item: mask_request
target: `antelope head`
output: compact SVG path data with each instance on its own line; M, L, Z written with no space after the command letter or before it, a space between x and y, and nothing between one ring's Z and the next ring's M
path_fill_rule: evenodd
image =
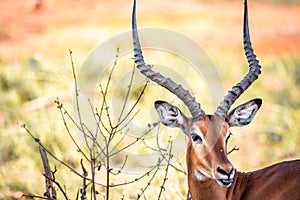
M243 104L230 111L229 110L231 106L236 100L258 77L261 72L259 62L256 57L251 46L248 25L247 0L245 0L243 35L245 54L250 68L248 74L228 92L220 103L213 115L206 115L201 106L191 94L181 86L170 79L165 77L159 73L154 71L145 63L142 52L137 31L136 18L136 0L134 3L132 17L132 32L134 48L134 56L136 65L140 72L148 78L167 89L181 99L188 108L192 117L188 117L184 114L175 106L161 100L155 102L155 107L163 124L169 127L179 127L189 138L189 142L187 150L187 163L189 179L195 179L199 181L205 181L209 179L214 179L221 187L229 187L232 183L234 177L235 171L234 167L227 158L227 142L230 136L229 128L235 126L244 126L251 122L262 103L262 99L254 99Z

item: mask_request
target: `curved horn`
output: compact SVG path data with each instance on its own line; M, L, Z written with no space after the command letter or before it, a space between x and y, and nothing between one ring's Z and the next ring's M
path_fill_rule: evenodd
M149 65L146 64L144 60L143 55L140 44L137 30L136 19L136 0L134 0L133 10L132 17L132 33L134 49L134 56L136 65L140 72L148 78L153 81L167 89L181 99L188 108L194 120L197 120L206 114L205 113L201 108L201 105L196 100L189 92L189 91L184 89L180 84L177 84L169 78L164 77L164 76L159 73L152 70Z
M243 35L243 39L245 55L247 59L250 68L248 74L238 83L231 89L217 108L215 112L215 115L219 116L225 119L226 115L229 110L231 106L236 100L258 77L261 72L261 67L258 60L257 60L252 48L250 39L248 21L248 15L247 0L245 0L244 5L245 3L244 10L244 18Z

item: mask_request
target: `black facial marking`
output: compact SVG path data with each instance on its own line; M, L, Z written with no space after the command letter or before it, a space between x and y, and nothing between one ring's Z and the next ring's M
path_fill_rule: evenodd
M193 142L197 143L201 143L202 142L202 138L198 135L193 133L192 132L191 137L193 141Z

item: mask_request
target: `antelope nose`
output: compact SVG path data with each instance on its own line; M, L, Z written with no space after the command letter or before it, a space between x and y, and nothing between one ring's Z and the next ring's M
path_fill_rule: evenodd
M230 179L234 177L231 177L234 171L234 168L232 167L228 169L224 169L220 167L218 167L217 170L218 173L222 175L227 176L229 180Z

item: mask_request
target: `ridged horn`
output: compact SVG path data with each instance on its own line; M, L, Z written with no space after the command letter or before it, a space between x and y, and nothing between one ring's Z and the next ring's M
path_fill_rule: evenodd
M247 0L245 0L244 4L244 16L243 35L243 39L245 55L247 59L250 68L248 74L238 83L231 89L217 108L215 112L215 115L219 116L225 119L226 115L229 110L231 106L240 96L258 77L261 72L261 67L258 60L257 60L251 45L250 37L249 33L248 16L248 11Z
M189 92L189 91L184 89L180 84L176 84L174 81L169 78L164 77L164 76L159 73L152 70L149 65L146 64L144 60L138 35L136 21L136 0L134 0L133 10L132 15L132 33L134 49L134 56L136 65L140 72L148 78L163 87L167 89L181 99L188 108L193 118L193 120L197 120L201 118L201 117L205 115L205 112L201 109L201 105L196 100Z

